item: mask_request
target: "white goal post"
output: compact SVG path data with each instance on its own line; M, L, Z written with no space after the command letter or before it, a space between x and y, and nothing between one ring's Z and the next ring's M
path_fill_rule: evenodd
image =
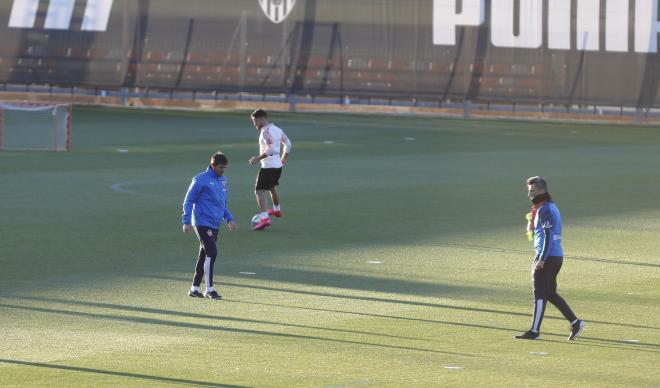
M71 146L71 124L72 108L70 104L0 102L0 150L45 151L69 151Z

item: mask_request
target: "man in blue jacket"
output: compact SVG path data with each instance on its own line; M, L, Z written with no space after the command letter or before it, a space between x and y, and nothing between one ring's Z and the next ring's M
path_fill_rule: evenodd
M216 152L211 158L210 164L205 172L200 173L193 178L183 202L183 211L182 220L184 233L189 234L194 230L200 242L199 253L192 285L189 292L189 297L204 297L216 300L222 300L221 295L213 288L213 271L217 253L216 243L220 226L223 220L227 223L229 230L232 231L236 229L236 224L227 204L228 191L227 180L223 175L228 163L226 156L220 152ZM199 290L202 278L205 277L206 293L202 294Z
M561 243L562 231L562 223L559 209L552 200L547 190L547 184L544 178L536 176L527 179L528 197L533 203L531 211L528 215L528 224L527 228L529 237L534 242L535 256L532 265L532 276L534 300L533 319L531 329L523 334L515 336L516 339L524 339L535 340L540 338L540 329L546 306L548 300L556 307L571 324L571 332L567 340L573 340L579 336L584 328L585 322L577 318L566 302L557 292L557 284L556 279L563 263L563 251Z

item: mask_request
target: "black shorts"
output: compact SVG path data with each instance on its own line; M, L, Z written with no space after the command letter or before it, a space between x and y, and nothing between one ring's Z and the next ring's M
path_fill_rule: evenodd
M261 168L258 173L256 181L255 190L270 190L279 184L279 179L282 172L282 168Z

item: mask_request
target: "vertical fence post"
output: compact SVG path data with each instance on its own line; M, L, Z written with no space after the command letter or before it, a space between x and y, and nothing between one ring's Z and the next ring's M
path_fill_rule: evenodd
M289 94L289 111L292 112L296 112L296 105L297 95L293 93L291 94Z
M239 91L242 92L244 91L246 73L247 41L247 13L243 9L240 21L240 32L239 63Z
M465 99L463 102L463 111L464 109L463 117L467 119L468 118L470 118L471 108L471 103L469 99Z

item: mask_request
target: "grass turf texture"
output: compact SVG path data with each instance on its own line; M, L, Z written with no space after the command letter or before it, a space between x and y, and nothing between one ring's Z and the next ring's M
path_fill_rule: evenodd
M265 232L251 232L248 222L257 209L252 191L256 169L246 162L255 152L257 135L247 113L205 113L75 108L72 153L0 152L0 185L3 202L0 240L0 385L114 386L313 386L317 387L525 385L544 386L660 386L660 263L657 240L660 233L660 128L354 115L273 114L272 120L286 129L295 146L282 180L283 217ZM544 174L563 215L566 258L559 279L561 293L588 324L580 340L567 343L568 325L551 305L547 309L541 341L517 342L511 337L528 329L531 310L530 281L531 245L523 236L527 209L525 177ZM196 252L196 239L181 233L180 206L191 177L205 168L209 156L219 148L229 156L230 204L241 230L221 232L216 280L224 302L187 298Z

